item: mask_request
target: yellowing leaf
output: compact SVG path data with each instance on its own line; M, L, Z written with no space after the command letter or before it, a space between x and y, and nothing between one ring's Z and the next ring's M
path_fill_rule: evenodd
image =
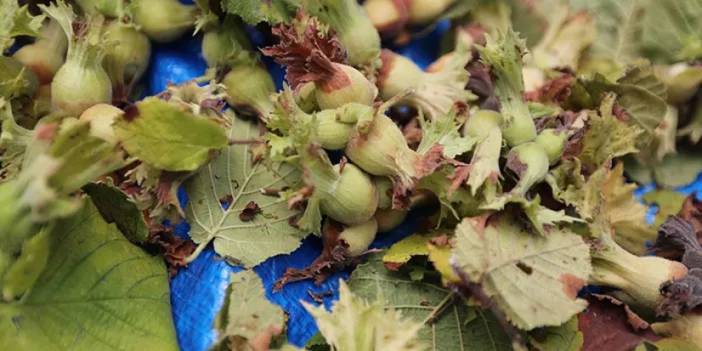
M642 198L644 202L650 205L656 205L658 209L653 227L658 228L668 217L678 214L682 208L686 197L679 192L670 190L655 190L644 194Z
M442 281L444 284L451 283L456 283L460 282L460 278L455 273L450 263L450 259L452 254L452 249L450 245L440 246L429 243L428 245L429 253L429 260L433 263L434 267L442 276Z
M652 344L656 347L657 351L700 351L700 346L693 340L689 340L678 338L668 337L655 342Z
M305 307L315 319L321 333L334 350L374 351L379 350L413 351L425 349L420 342L416 340L417 334L422 325L410 319L403 318L400 312L391 308L387 308L378 302L370 303L352 294L345 282L340 280L339 299L335 304L331 312L327 312L323 306L315 307L303 302Z
M383 257L383 263L395 265L402 265L406 263L414 256L425 256L429 255L429 250L427 245L432 236L425 236L427 235L414 234L394 244L388 249Z
M597 206L599 205L601 196L599 189L602 177L596 172L587 179L582 173L582 164L578 158L564 160L556 167L552 169L545 179L551 188L554 197L568 205L575 207L582 219L591 219Z
M267 164L263 162L254 162L250 144L236 144L229 147L184 184L190 197L190 203L186 211L186 217L191 226L190 236L199 245L196 254L213 240L215 252L227 258L241 263L248 267L254 266L275 255L289 253L297 248L304 234L289 224L289 220L298 214L289 209L284 198L262 194L262 189L273 189L280 190L292 186L299 181L300 174L291 167L281 164ZM228 137L237 140L251 140L259 138L259 130L256 125L235 118ZM257 204L261 211L249 221L242 220L239 215L250 202Z
M512 351L511 341L490 312L468 306L449 290L425 281L412 280L407 275L385 269L380 254L372 254L366 263L358 266L351 276L349 283L351 290L359 296L383 305L388 308L397 310L417 321L425 322L418 334L419 341L430 346L429 350L436 351L474 350L481 351Z
M591 271L588 245L578 236L564 229L551 230L547 236L537 236L530 232L524 231L515 219L506 215L498 215L488 219L481 217L464 219L456 229L456 242L454 250L454 266L461 270L471 282L481 284L483 289L496 303L514 325L522 329L528 330L543 326L555 326L560 325L585 308L587 304L584 300L577 298L577 293L585 284Z
M269 340L273 337L280 335L284 330L286 318L283 310L278 306L272 304L265 296L265 289L261 280L253 270L247 270L232 274L231 280L230 291L225 304L218 317L218 324L219 338L225 343L229 343L230 349L238 349L235 347L258 342L261 339Z
M643 253L645 241L655 239L655 229L646 223L646 215L648 208L637 200L634 195L637 185L632 183L627 183L623 175L623 164L619 163L613 170L606 164L594 172L586 179L581 173L580 161L575 159L570 161L565 161L559 166L553 170L547 179L553 190L554 196L558 199L575 208L581 217L591 223L594 236L599 236L602 230L608 231L610 227L616 231L615 240L629 251L636 253ZM599 228L602 224L608 228Z
M168 276L161 258L149 256L141 249L128 242L114 225L106 223L91 203L87 203L81 211L67 219L58 222L51 234L54 241L47 266L31 290L17 303L0 303L0 350L126 350L179 350L172 319L169 298Z
M629 251L635 253L644 253L646 240L655 240L656 230L646 223L646 215L648 208L637 200L633 195L638 185L631 183L626 183L623 173L623 166L620 162L615 168L608 172L605 180L600 189L604 201L601 212L602 216L605 216L607 223L613 227L616 234L614 237L615 241Z
M382 258L383 263L390 269L404 265L412 258L416 256L427 256L434 266L437 271L442 275L442 279L446 282L459 282L460 280L454 273L449 261L451 254L451 249L450 245L440 245L432 243L432 239L437 237L430 235L414 234L396 243L387 250Z
M129 154L159 169L170 171L192 171L197 169L210 159L210 154L227 146L228 140L224 128L215 122L204 117L195 115L165 101L154 97L150 97L136 104L137 111L133 117L129 115L117 120L114 125L116 135Z

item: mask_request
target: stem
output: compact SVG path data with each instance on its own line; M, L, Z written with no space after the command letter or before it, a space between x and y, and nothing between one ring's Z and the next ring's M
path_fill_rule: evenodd
M246 140L241 140L231 139L228 141L228 145L249 145L260 144L264 143L263 141L254 139Z
M421 324L433 324L443 311L447 308L454 302L453 298L457 295L453 292L450 292L431 312L424 320Z
M184 263L188 264L195 260L202 252L208 245L213 238L212 234L207 239L198 244L196 248L191 255L186 258L185 257Z

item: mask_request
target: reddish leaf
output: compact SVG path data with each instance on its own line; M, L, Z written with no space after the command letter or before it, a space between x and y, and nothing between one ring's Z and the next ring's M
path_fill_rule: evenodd
M661 338L652 332L647 323L634 314L623 304L616 305L617 300L602 296L596 297L588 297L589 304L588 308L578 316L578 328L583 333L584 341L582 351L627 351L631 350L646 340L655 341ZM636 325L644 330L636 331L632 325Z
M695 229L696 234L699 242L702 243L702 201L697 200L695 194L688 197L684 203L682 209L679 214L683 218L690 222Z
M261 49L264 54L271 57L278 63L286 67L286 79L294 89L303 83L312 81L329 80L333 78L335 69L331 63L335 62L342 63L346 61L346 53L333 32L322 33L315 18L309 18L303 31L299 31L294 24L281 24L273 28L272 32L279 40L279 44ZM299 14L297 21L302 22L306 19Z

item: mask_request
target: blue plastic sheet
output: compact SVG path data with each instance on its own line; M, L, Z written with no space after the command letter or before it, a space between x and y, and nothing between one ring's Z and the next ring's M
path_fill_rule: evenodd
M183 351L203 351L208 349L217 338L212 326L214 319L222 304L231 273L238 271L239 267L231 266L216 255L210 246L193 262L175 276L171 283L171 301L178 340ZM302 306L300 301L315 303L309 293L325 296L324 303L328 308L337 297L339 278L348 278L349 272L340 272L329 278L324 284L317 286L310 282L291 283L279 292L272 292L272 287L288 267L303 268L310 264L321 252L321 239L310 235L293 254L273 257L254 269L264 283L267 297L285 310L289 317L287 337L292 344L302 346L318 332L314 321ZM207 67L201 55L201 37L189 37L170 44L156 44L153 49L149 72L146 77L146 94L155 95L161 92L170 84L178 84L200 76L204 73ZM431 63L438 55L441 36L448 29L445 22L427 35L405 46L392 49L409 57L423 68ZM411 219L392 232L381 235L372 246L376 248L386 247L412 233L418 218L410 215ZM269 59L263 59L278 87L282 86L283 70ZM253 43L260 46L263 39L253 28L247 29ZM184 222L176 225L176 235L186 236L190 227ZM179 197L183 205L187 207L187 194L181 189Z
M193 262L186 268L181 270L171 282L171 299L175 324L180 345L184 351L203 351L209 349L216 337L213 327L213 321L223 302L230 274L241 269L225 262L215 254L210 246ZM347 278L350 272L340 272L329 278L324 284L317 286L310 282L300 282L289 284L279 292L272 292L273 283L290 267L302 268L311 263L321 252L321 240L310 235L293 254L272 257L254 269L263 280L267 297L274 303L282 307L289 315L287 334L288 341L302 347L318 330L312 318L303 308L299 301L314 302L309 294L330 295L323 301L328 308L337 297L338 279ZM169 83L177 84L201 76L207 68L200 51L201 38L194 37L163 45L155 45L149 71L146 78L147 88L145 93L152 95L162 92ZM404 46L392 49L410 58L424 68L438 57L441 36L447 29L447 23L442 23L431 33ZM409 220L394 231L380 236L372 246L376 248L386 247L412 233L419 219L415 216L409 216ZM264 59L279 89L282 85L283 69L269 60ZM702 175L693 184L676 189L685 194L702 191ZM184 222L176 225L176 233L186 237L190 226ZM255 44L260 45L263 39L255 30L248 28L249 35ZM655 189L655 186L644 186L637 191L638 196ZM187 195L181 190L178 198L187 207ZM657 210L653 207L647 219L652 222Z

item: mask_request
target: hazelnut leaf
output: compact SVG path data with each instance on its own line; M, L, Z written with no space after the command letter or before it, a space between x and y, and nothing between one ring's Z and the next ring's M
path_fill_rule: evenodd
M530 330L539 327L560 325L584 309L588 304L577 296L578 291L585 285L591 270L589 248L582 238L566 229L553 228L547 236L539 236L522 228L516 219L503 213L489 218L485 216L464 219L456 228L456 242L453 253L454 268L459 270L473 283L480 284L487 295L492 298L510 322L520 329Z
M230 349L238 349L237 346L247 349L243 344L256 345L263 343L270 344L271 339L281 335L285 327L286 317L281 307L273 304L265 296L265 289L261 280L253 270L245 270L231 275L231 281L225 303L220 311L215 323L221 343L229 343Z
M426 281L414 281L406 274L387 270L383 265L382 254L373 254L369 258L368 262L359 266L350 277L349 285L353 292L359 296L383 304L387 307L400 311L403 315L425 323L418 333L418 340L427 345L432 345L431 350L442 351L465 350L480 350L501 351L512 350L511 340L504 332L491 312L467 305L453 294L450 290Z
M150 97L137 103L135 111L127 110L123 118L117 119L114 124L115 133L128 153L144 162L162 170L173 171L194 171L206 163L213 152L226 147L228 140L223 127L208 118L185 111L174 105L154 97Z
M274 189L281 190L298 182L300 178L299 172L289 166L282 164L269 164L264 161L255 162L252 153L254 143L232 144L185 183L185 187L190 197L190 203L186 211L186 218L191 225L190 237L199 245L197 253L213 240L216 253L249 267L255 266L270 257L291 252L299 246L303 233L288 222L298 213L289 209L285 197L266 195L261 192L265 189ZM235 118L227 136L234 140L249 141L259 138L259 130L256 125ZM239 214L252 200L263 211L248 222L241 221Z
M344 281L340 281L339 294L339 299L332 308L331 312L327 312L324 306L315 307L307 303L303 302L306 309L314 318L322 334L334 350L384 350L415 351L424 350L422 344L417 338L417 333L423 325L410 318L403 317L400 311L385 306L377 301L369 302L360 297L353 295Z
M129 242L115 226L104 221L91 202L87 202L79 212L69 218L58 221L51 232L52 248L45 268L30 291L23 296L22 303L0 303L0 350L41 350L64 349L83 350L106 349L137 350L179 350L173 323L169 298L168 275L161 258L151 256Z

